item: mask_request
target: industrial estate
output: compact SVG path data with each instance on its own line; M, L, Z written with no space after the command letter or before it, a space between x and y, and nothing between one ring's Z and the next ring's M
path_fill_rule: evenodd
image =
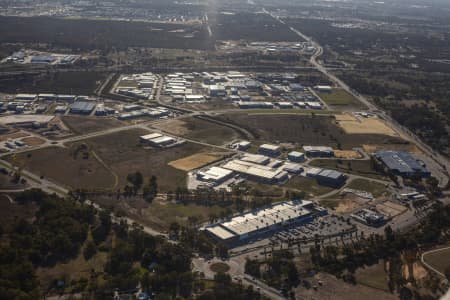
M17 19L36 25L36 38L0 39L0 198L4 221L0 221L0 256L12 258L0 262L0 277L0 299L318 299L439 299L450 286L448 148L441 147L449 135L445 131L437 142L431 126L416 132L384 107L387 101L404 102L397 92L383 98L369 93L376 89L370 80L364 83L367 92L346 83L359 80L345 73L365 68L366 64L333 60L340 46L321 43L313 34L322 18L333 21L333 35L339 28L365 30L374 23L347 24L320 6L295 6L295 12L282 0L278 9L268 1L226 1L218 6L216 1L153 3L111 1L71 1L69 6L48 0L41 10L22 4L0 5L4 26L13 26ZM61 32L39 40L38 35L60 26ZM364 56L357 47L341 55ZM324 5L348 9L344 4L318 1ZM422 99L417 98L409 107L419 108ZM436 112L443 108L427 102ZM24 278L30 285L18 284ZM385 30L387 22L377 24Z

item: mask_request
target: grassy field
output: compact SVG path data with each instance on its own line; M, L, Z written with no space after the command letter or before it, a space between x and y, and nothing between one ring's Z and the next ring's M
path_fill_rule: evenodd
M330 106L334 107L336 106L340 107L342 106L358 108L365 108L365 105L364 105L349 93L342 89L332 89L334 90L330 93L318 93L319 97L326 103Z
M182 136L193 140L216 145L222 145L235 139L240 138L240 134L231 128L196 118L187 118L189 119L178 120L174 120L154 126L157 128L172 134Z
M328 187L319 185L315 180L308 178L300 176L298 176L293 178L286 184L283 186L285 187L296 190L305 192L307 194L308 198L328 193L329 192L333 191L333 188Z
M0 17L0 43L30 43L37 42L37 36L40 43L50 43L55 46L65 47L82 51L96 49L106 50L113 48L122 50L131 47L169 48L190 49L210 49L214 47L214 42L209 36L205 26L200 25L191 25L160 23L99 20L75 19L66 19L46 17Z
M105 130L120 126L124 124L124 123L114 118L103 118L83 116L62 116L61 119L64 123L70 130L76 134L85 134L93 132Z
M310 162L310 166L333 169L343 172L372 178L379 179L387 179L385 176L379 173L374 169L370 160L345 160L323 159L316 159Z
M97 189L107 189L113 187L114 183L114 177L91 153L86 160L79 155L75 159L74 154L74 148L68 148L50 147L48 148L40 149L33 151L8 156L7 160L17 166L21 166L41 176L51 179L68 187L74 188Z
M434 268L438 270L439 272L444 273L446 268L450 268L450 248L444 250L431 253L424 256L424 261L429 264ZM450 245L445 246L449 248Z
M338 148L339 145L344 149L351 149L366 144L380 144L400 142L400 139L384 135L376 134L346 134L340 126L336 124L336 119L332 116L321 116L282 114L277 115L265 114L254 114L242 112L242 113L227 114L220 116L221 119L241 127L253 133L257 140L261 142L277 143L282 142L291 142L300 145L324 145Z
M385 271L382 263L380 263L369 267L363 268L358 269L355 274L356 279L357 283L364 285L381 290L389 291L387 275Z
M369 192L375 197L379 197L386 193L387 189L385 185L376 182L372 182L368 180L358 178L358 179L353 180L353 181L345 187L349 188Z
M0 79L0 91L7 93L16 93L20 92L27 93L54 93L65 94L88 95L93 95L95 90L108 75L108 73L97 72L93 71L89 72L85 71L76 71L72 72L62 72L50 73L43 75L21 74Z
M186 143L182 145L171 148L165 149L144 148L139 141L139 136L149 133L142 129L133 129L88 139L83 141L89 145L101 159L118 176L119 186L123 187L127 183L126 178L128 174L139 171L143 174L145 182L154 174L158 179L158 184L160 191L174 191L177 187L186 185L186 172L174 168L168 165L171 162L197 153L214 152L214 149L191 143Z

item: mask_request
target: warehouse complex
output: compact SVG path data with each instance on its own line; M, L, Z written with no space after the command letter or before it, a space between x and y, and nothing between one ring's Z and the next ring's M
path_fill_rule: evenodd
M312 201L287 201L275 204L256 210L246 213L238 215L227 221L209 226L205 230L212 238L229 246L236 245L247 241L256 238L267 236L285 227L304 224L312 220L315 216L323 215L327 213L323 208L315 207Z
M414 175L418 175L424 177L429 177L431 174L426 168L425 164L417 158L413 157L410 153L402 151L383 150L375 152L374 157L379 161L391 172L397 175L405 177L410 177Z
M158 133L152 133L146 135L140 136L140 139L141 143L148 144L154 147L165 148L172 147L176 145L178 145L184 142L184 140L182 140L169 136Z

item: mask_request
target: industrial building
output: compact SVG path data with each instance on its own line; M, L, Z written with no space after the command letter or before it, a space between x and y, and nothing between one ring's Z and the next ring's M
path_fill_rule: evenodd
M270 163L271 159L268 157L263 155L255 154L244 154L240 159L240 160L257 164L262 165L267 165Z
M420 160L412 156L410 153L402 151L382 150L375 152L374 157L379 161L391 172L396 175L407 177L418 175L424 177L428 177L432 175L426 168L425 164Z
M318 85L314 87L314 88L320 92L326 92L330 93L332 92L332 88L331 86L323 85Z
M227 221L209 226L205 228L205 232L217 241L224 243L230 247L235 246L256 238L267 237L279 230L287 227L304 224L310 222L317 216L327 214L326 210L320 209L316 209L311 201L285 201L252 211L248 213L240 214Z
M305 160L305 156L304 153L299 152L295 151L291 151L293 152L288 153L288 159L293 162L303 162Z
M149 144L155 147L157 147L164 148L173 146L180 143L182 141L180 141L175 138L165 135L158 133L151 133L153 134L148 134L140 137L140 141L143 143Z
M281 147L276 145L268 144L264 144L259 147L258 152L261 154L273 157L276 157L280 155L281 153Z
M249 149L251 146L251 142L247 141L242 141L236 144L238 150L244 151Z
M305 152L308 157L332 157L334 156L334 152L332 148L331 147L321 146L304 146L303 148Z
M20 101L32 101L36 100L37 96L36 94L18 94L15 96L15 100Z
M197 172L196 176L198 180L209 182L211 182L215 184L219 184L232 177L233 173L233 171L219 167L215 166L211 167L206 170Z
M221 167L231 170L240 174L252 180L273 184L276 184L286 182L289 178L288 173L281 168L273 168L269 166L262 165L238 159L236 159L228 162Z
M386 221L384 215L381 214L375 211L367 209L361 209L361 210L352 214L351 215L352 218L362 223L370 226L377 227L382 226Z
M305 173L307 177L315 178L317 182L322 185L331 187L338 188L344 185L347 179L346 175L340 172L333 170L317 168L308 168Z
M94 109L96 105L95 102L79 101L77 101L70 105L70 111L71 113L80 114L90 114Z

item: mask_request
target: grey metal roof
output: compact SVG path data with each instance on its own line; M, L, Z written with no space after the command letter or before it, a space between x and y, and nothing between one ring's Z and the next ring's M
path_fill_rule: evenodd
M375 153L376 157L380 159L390 170L394 170L400 173L413 173L417 172L422 173L428 173L427 169L422 165L420 161L407 152L401 151L384 150L380 150Z

